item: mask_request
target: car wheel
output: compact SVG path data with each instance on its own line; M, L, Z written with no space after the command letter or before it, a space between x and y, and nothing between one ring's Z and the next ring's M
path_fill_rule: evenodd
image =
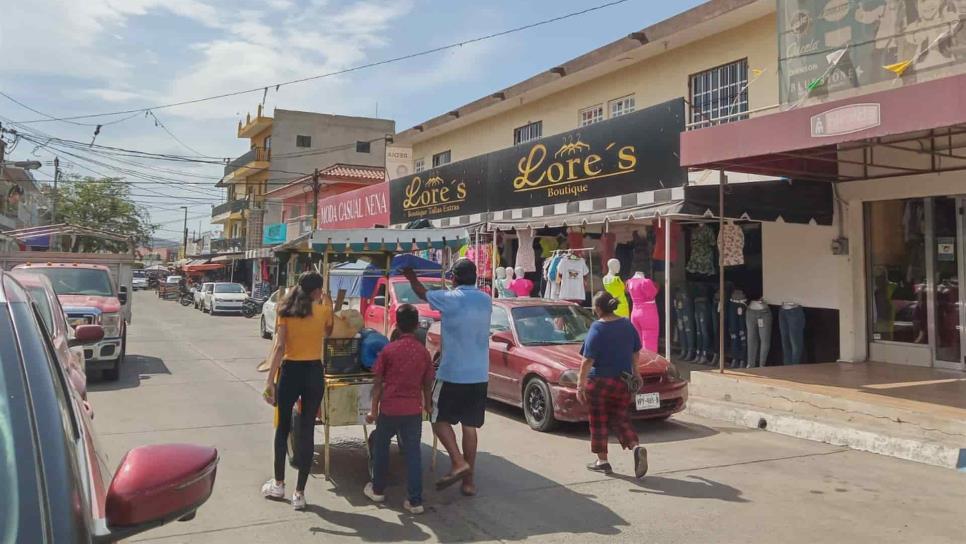
M103 380L113 382L119 379L121 363L123 359L124 355L123 350L121 356L116 359L113 364L112 368L103 369L101 376Z
M264 316L262 316L260 320L260 334L263 339L271 339L272 336L267 330Z
M527 422L532 429L541 432L548 432L554 429L558 423L554 416L553 401L549 386L543 379L534 377L526 383L523 395L523 409Z
M294 406L293 409L290 431L287 444L289 464L294 468L299 468L298 452L296 446L300 433L300 423L301 415Z

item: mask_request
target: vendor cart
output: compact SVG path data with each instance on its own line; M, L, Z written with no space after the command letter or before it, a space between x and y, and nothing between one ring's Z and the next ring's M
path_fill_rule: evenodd
M321 272L324 279L324 290L328 291L330 284L330 268L333 262L346 262L364 256L380 266L385 262L385 267L382 271L387 279L391 274L392 259L395 255L434 249L450 253L468 242L469 236L465 229L431 229L411 230L389 229L365 229L339 230L315 230L310 240L312 253L322 254ZM324 427L324 446L323 457L325 478L330 480L330 431L332 427L362 425L364 443L368 444L368 426L365 418L371 406L371 393L374 377L368 372L329 373L337 358L349 357L353 339L328 339L323 350L323 362L326 368L323 402L316 421ZM289 451L294 463L298 424L296 419L293 423L290 438ZM431 469L435 471L437 440L434 434ZM389 313L385 312L385 330L388 330ZM370 471L372 465L371 454L367 446Z

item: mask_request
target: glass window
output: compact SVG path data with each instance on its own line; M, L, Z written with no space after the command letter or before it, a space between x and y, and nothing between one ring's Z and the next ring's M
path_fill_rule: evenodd
M692 75L689 82L691 110L690 123L699 123L697 127L706 126L746 119L749 105L748 94L748 67L747 58Z
M103 270L76 268L55 268L30 268L31 271L43 274L50 280L55 292L59 295L87 295L113 297L113 289L108 272Z
M447 164L451 162L451 150L447 150L440 153L433 155L432 162L434 168Z
M356 141L356 153L371 153L371 141Z
M419 158L414 161L414 171L417 173L421 172L426 169L425 168L425 158Z
M309 148L311 147L311 136L303 135L296 135L296 147Z
M542 121L536 121L538 122L533 122L521 127L514 129L514 145L525 143L542 137Z
M491 334L497 332L510 331L510 324L509 317L506 310L503 308L497 307L493 307L491 317L490 330Z
M587 126L602 121L604 118L604 110L603 105L599 104L594 106L580 110L579 115L579 126L582 127Z
M52 335L54 330L53 315L51 307L44 288L40 287L32 287L27 289L39 309L40 315L48 332Z
M214 293L226 293L230 294L233 293L235 294L244 293L245 291L242 285L234 283L226 283L222 284L214 284Z
M889 341L922 344L928 344L926 296L927 292L925 249L925 202L921 199L908 199L872 202L867 203L865 209L868 246L868 260L870 268L869 304L871 336L872 341Z
M635 97L632 95L609 101L610 118L618 117L635 111Z
M407 282L393 283L394 295L397 303L402 304L423 304L426 302L419 298L412 289L411 285ZM442 281L421 281L425 288L430 291L444 288Z
M594 319L588 310L572 305L526 306L512 309L512 314L518 338L525 345L544 345L578 343L583 342Z

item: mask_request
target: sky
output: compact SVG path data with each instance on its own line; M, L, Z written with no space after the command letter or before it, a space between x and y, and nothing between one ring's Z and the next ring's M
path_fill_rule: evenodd
M267 107L394 119L400 131L531 76L701 3L696 0L635 0L548 25L422 57L276 89L274 83L336 71L478 37L603 4L603 0L171 0L0 0L0 91L31 108L56 117L136 109L270 85L267 91L138 114L82 120L32 123L27 126L41 135L90 142L97 122L105 124L96 138L96 144L210 160L237 156L247 151L248 141L236 137L237 122L264 100ZM136 160L137 166L82 152L98 164L61 155L61 168L82 175L113 174L117 166L165 178L159 184L128 175L136 200L147 207L153 222L159 224L158 237L179 240L184 213L180 206L188 205L188 230L210 230L210 207L223 201L223 191L214 187L224 168L213 164ZM35 176L40 180L53 180L52 150L22 141L7 160L41 160L45 165ZM45 118L0 95L0 122L31 121Z

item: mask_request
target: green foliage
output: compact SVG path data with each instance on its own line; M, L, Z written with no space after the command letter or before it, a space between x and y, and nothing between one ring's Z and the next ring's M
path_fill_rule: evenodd
M149 220L149 214L146 208L134 202L130 194L130 186L115 178L105 178L99 179L67 175L65 181L58 189L57 194L50 194L49 198L57 198L56 217L51 217L51 224L63 223L105 231L114 234L132 238L135 245L143 245L151 238L156 228ZM118 252L130 251L125 242L82 236L77 236L70 250L85 252L107 251Z

